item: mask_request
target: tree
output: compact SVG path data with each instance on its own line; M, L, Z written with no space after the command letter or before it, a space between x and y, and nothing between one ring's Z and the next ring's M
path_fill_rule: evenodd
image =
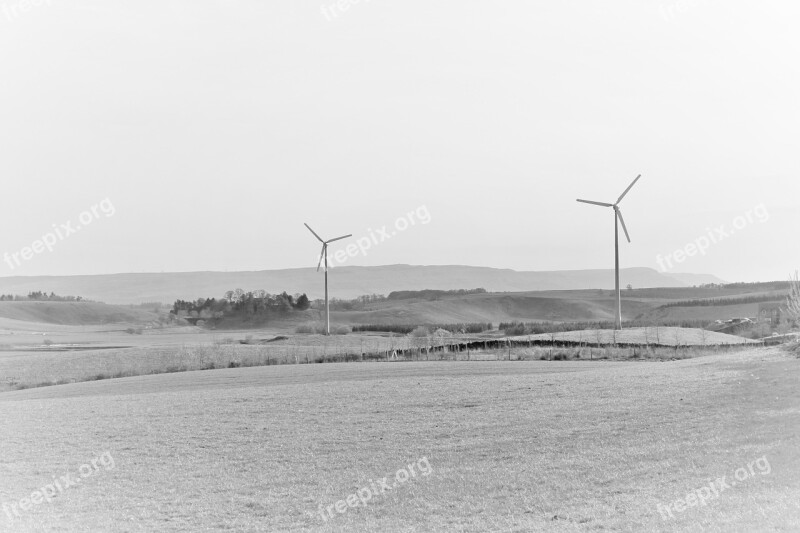
M796 324L800 325L800 274L797 270L792 277L790 275L789 282L789 292L786 303L786 311L789 316Z
M306 294L302 294L297 298L295 306L296 309L302 311L308 310L310 306L310 302Z

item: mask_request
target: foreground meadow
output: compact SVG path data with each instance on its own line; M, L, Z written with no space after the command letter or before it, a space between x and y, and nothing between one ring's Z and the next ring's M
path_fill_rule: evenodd
M672 531L797 531L800 527L800 361L773 347L665 363L576 362L467 362L275 366L135 377L0 393L0 432L3 436L0 475L0 531L7 531ZM77 481L48 500L34 494L70 474Z

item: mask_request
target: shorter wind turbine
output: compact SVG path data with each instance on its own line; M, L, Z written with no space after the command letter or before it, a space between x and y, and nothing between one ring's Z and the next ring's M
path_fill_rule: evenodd
M330 318L328 294L328 263L327 248L330 243L353 236L350 234L325 241L306 223L304 224L307 228L322 244L322 249L320 258L317 269L317 273L324 259L325 300L326 316L326 335L330 335Z
M624 198L638 181L642 177L639 174L635 179L622 194L615 204L578 199L578 202L613 208L615 213L615 272L617 308L616 312L615 329L620 331L622 328L621 298L620 281L619 239L619 223L621 223L627 239L630 244L631 240L622 215L619 205Z

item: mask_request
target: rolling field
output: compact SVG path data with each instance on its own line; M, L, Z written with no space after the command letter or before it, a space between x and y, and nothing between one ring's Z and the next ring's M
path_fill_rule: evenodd
M0 531L477 531L795 531L800 529L800 360L772 347L754 350L668 363L558 362L472 362L273 366L138 377L0 393L0 432L4 435L0 487ZM48 501L34 493L70 474L74 482ZM33 497L41 502L20 510L20 500ZM717 491L704 490L712 480Z

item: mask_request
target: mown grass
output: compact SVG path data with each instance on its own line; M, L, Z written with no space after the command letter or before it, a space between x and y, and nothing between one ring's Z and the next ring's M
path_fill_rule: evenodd
M798 361L773 349L758 349L662 364L588 363L565 362L409 363L394 365L292 365L156 376L0 394L0 431L4 436L0 478L0 502L16 501L107 450L117 466L14 519L0 514L0 530L25 531L465 531L797 531L800 526L800 450L794 430L800 423L800 391L797 386ZM761 457L769 459L770 474L754 476L708 503L664 519L658 509L717 479ZM326 521L318 511L424 457L433 471Z

